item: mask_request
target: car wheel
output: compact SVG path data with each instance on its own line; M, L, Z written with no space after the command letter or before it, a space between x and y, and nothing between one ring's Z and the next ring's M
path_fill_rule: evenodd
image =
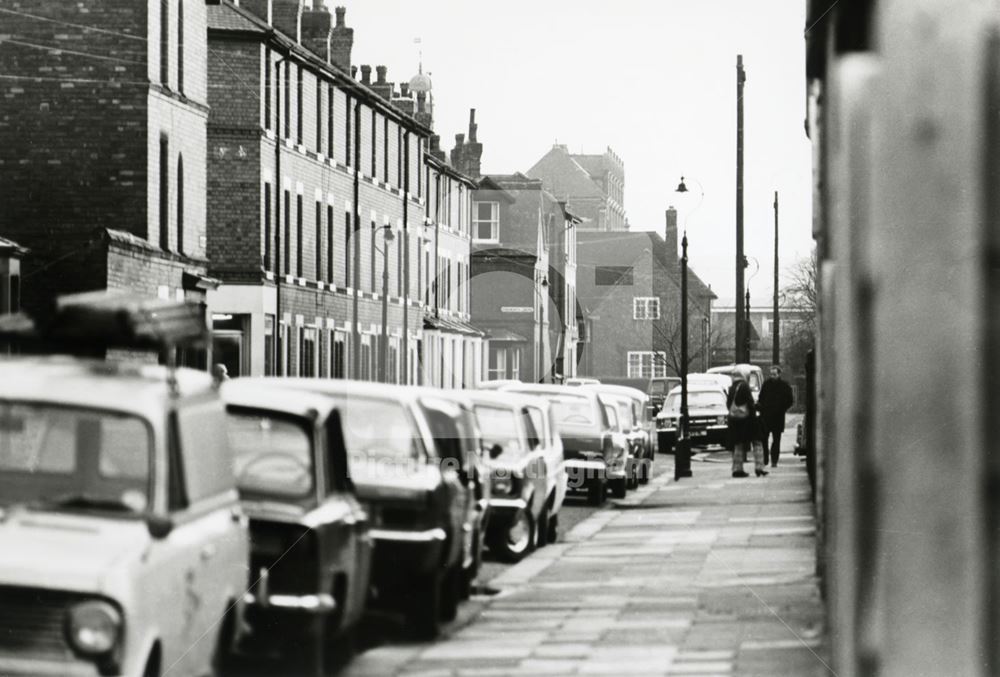
M454 620L457 615L458 607L460 602L465 574L460 562L458 563L446 574L441 591L442 598L440 607L441 611L441 621L448 622Z
M225 613L221 623L211 661L212 675L216 677L223 677L234 674L235 643L237 626L236 614L231 609ZM157 663L156 672L148 674L159 674L159 667Z
M558 514L554 515L550 515L548 522L548 532L546 536L547 543L556 543L558 539Z
M639 464L638 469L638 483L643 485L647 484L650 480L652 468L652 460L643 458Z
M548 502L545 503L539 516L537 529L536 530L536 547L541 548L548 544L549 506Z
M439 632L439 623L441 615L442 578L440 573L436 572L417 581L412 591L407 618L407 622L410 632L416 639L429 640L436 638Z
M603 480L592 480L588 488L588 503L593 506L598 506L604 503L606 490L605 484Z
M628 478L619 478L611 481L611 486L612 496L617 499L624 499L627 495L627 486Z
M535 541L535 525L529 510L519 510L508 527L499 531L491 547L499 558L508 562L517 562L523 559L530 551Z

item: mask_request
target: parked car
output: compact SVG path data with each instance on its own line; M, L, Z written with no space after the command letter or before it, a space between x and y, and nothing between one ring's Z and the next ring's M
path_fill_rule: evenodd
M369 590L372 547L369 518L357 499L349 476L340 416L332 400L317 394L284 390L278 397L266 382L239 380L225 382L222 390L228 413L228 437L234 455L237 481L244 510L250 517L252 586L245 596L249 633L245 646L250 653L275 653L287 659L300 658L305 673L321 675L332 665L342 664L352 651L352 631L361 618Z
M474 392L470 394L485 446L489 451L489 464L491 482L490 523L487 532L487 543L492 553L507 561L519 561L534 548L543 546L556 539L558 514L566 491L566 481L561 448L553 439L549 404L543 399L507 392Z
M733 381L730 375L722 373L689 373L687 377L689 387L697 385L717 386L728 392L728 390L731 386Z
M249 552L246 520L240 506L225 429L225 410L210 377L206 373L148 365L128 366L66 357L2 360L0 371L0 675L162 675L205 675L224 666L240 633Z
M741 378L747 382L755 399L758 397L760 389L764 380L763 370L758 366L750 364L741 363L709 368L708 374L723 374L728 376L732 379Z
M668 393L682 381L679 377L655 377L650 379L648 392L653 409L652 416L655 417L659 412Z
M587 491L589 503L599 506L605 499L609 482L624 481L627 443L624 435L613 428L598 393L588 388L543 384L522 384L518 386L508 386L506 390L547 398L551 404L562 442L569 489Z
M453 545L461 548L462 575L459 582L461 599L468 599L482 561L482 553L489 513L490 482L487 468L483 460L483 442L471 401L463 394L467 391L434 390L427 388L419 399L432 434L438 458L452 460L465 490L455 505L461 512L461 542L457 538ZM447 609L447 616L451 616L455 608Z
M515 386L520 385L523 383L516 379L496 379L492 380L487 380L481 381L477 384L476 388L480 390L497 390L509 386Z
M371 533L375 546L372 569L373 605L404 612L408 628L416 635L427 639L437 635L441 621L454 615L462 589L462 547L466 489L453 463L441 463L425 413L419 402L420 389L369 382L329 379L286 378L273 380L274 386L319 392L333 399L341 415L350 473L358 495L374 521Z
M632 487L649 482L651 475L652 463L654 459L654 446L656 435L655 423L648 395L644 392L631 387L603 383L592 387L598 392L626 399L632 411L626 414L631 426L626 435L629 439L632 449L632 467L629 476Z
M564 385L571 386L592 385L601 383L600 379L585 377L570 377L565 379Z
M709 385L689 385L688 393L689 432L693 447L703 447L726 444L727 419L726 394L720 387ZM672 389L667 398L663 409L657 416L657 429L661 453L670 453L677 439L681 404L681 387Z

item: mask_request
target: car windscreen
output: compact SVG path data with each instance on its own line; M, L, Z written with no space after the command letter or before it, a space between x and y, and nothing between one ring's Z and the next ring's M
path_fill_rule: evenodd
M234 457L234 466L238 488L242 494L262 495L279 498L299 499L309 497L314 491L314 455L312 437L304 421L299 421L294 418L246 411L230 410L226 420L229 443Z
M688 393L688 403L689 409L701 409L720 408L725 409L726 398L722 392L710 391L696 391ZM673 393L667 397L663 411L676 412L680 411L681 393Z
M345 443L350 459L352 473L360 468L356 467L360 461L389 462L407 462L416 459L422 446L419 440L419 433L404 405L396 400L354 396L341 396L336 398L340 412Z
M554 416L559 426L582 427L590 427L597 425L593 404L586 396L558 395L550 397Z
M490 448L494 445L500 445L502 452L498 458L506 460L522 456L526 451L518 434L515 412L508 408L476 404L475 411L485 448Z
M139 417L110 411L45 404L0 402L0 503L28 502L52 509L109 511L124 514L145 512L150 502L153 437L150 425Z

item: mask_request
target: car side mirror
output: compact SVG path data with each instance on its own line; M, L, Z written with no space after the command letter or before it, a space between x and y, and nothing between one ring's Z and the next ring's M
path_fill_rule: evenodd
M494 444L488 449L488 453L491 460L499 457L503 452L503 448L498 444Z
M156 540L160 540L168 536L174 528L174 524L173 519L167 516L157 515L149 515L146 519L147 528L151 536Z

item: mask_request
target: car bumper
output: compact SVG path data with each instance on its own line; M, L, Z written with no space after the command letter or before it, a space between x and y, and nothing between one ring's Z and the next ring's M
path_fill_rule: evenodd
M446 556L447 534L441 527L418 531L381 529L372 529L370 533L374 541L372 576L374 585L378 588L397 587L407 584L414 579L428 574L440 568L450 566L452 562L443 562ZM400 567L401 562L407 563L405 568Z
M0 675L10 677L97 677L101 674L96 665L88 662L51 660L36 658L22 658L0 654Z

